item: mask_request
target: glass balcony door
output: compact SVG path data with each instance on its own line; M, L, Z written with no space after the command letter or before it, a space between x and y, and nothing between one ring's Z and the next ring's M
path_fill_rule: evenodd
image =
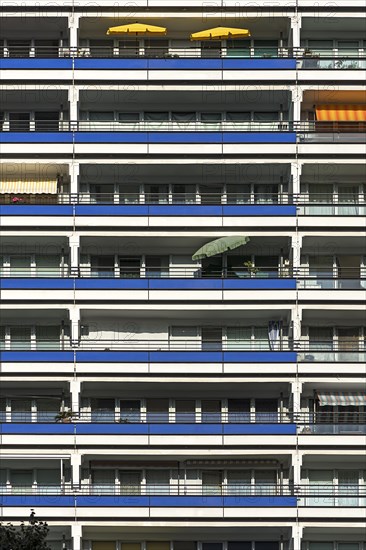
M138 256L134 257L119 257L119 262L120 278L126 278L130 279L131 278L135 279L140 278L141 274L141 257Z
M136 400L120 400L120 419L122 423L129 423L140 422L141 418L141 414L140 411L141 405L140 401Z
M147 494L169 495L170 491L170 472L167 470L146 470L146 490Z
M256 422L265 423L278 423L278 401L275 399L255 399L255 410L256 408L255 414Z
M10 256L10 277L31 277L31 272L32 258L30 255L24 256Z
M92 490L93 494L114 494L116 485L115 484L115 471L111 469L102 469L98 470L92 470Z
M333 184L309 184L308 191L309 189L309 207L307 208L309 215L330 215L334 212L333 199Z
M222 327L201 327L201 331L202 351L222 351Z
M359 51L359 42L355 41L339 40L337 44L338 50L337 59L335 60L335 64L336 68L345 69L355 69L360 68Z
M37 470L37 491L43 494L59 494L61 491L61 474L60 470L54 469L46 469L44 470Z
M338 284L339 288L346 289L358 289L362 288L360 284L361 272L361 262L362 258L359 256L345 256L337 256L338 275L339 279Z
M35 131L40 132L57 132L59 129L60 112L56 111L52 112L44 111L38 111L40 112L35 112L34 116L35 120Z
M30 40L7 40L7 45L8 53L9 57L25 58L30 56L31 43Z
M230 495L247 495L251 493L251 470L241 470L235 471L227 471L227 493Z
M228 421L234 423L250 423L250 399L228 399Z
M113 204L114 200L114 184L105 184L101 185L97 184L90 184L90 199L92 203L107 204Z
M37 417L37 422L55 422L55 416L59 413L60 407L60 402L56 399L42 399L36 399Z
M223 472L218 470L213 470L211 471L202 471L202 494L207 496L212 495L222 495L222 490Z
M309 327L309 361L312 355L313 360L320 361L328 361L334 359L333 346L333 328L329 327Z
M29 398L22 398L20 399L11 399L11 421L14 422L24 423L28 423L32 422L32 400Z
M28 132L30 129L30 112L9 112L9 132Z
M338 328L337 332L338 338L339 361L357 361L359 356L359 328Z
M354 215L358 215L359 208L358 204L359 200L359 190L358 186L354 186L338 185L338 215L350 216Z
M272 495L276 494L277 490L277 472L273 470L255 470L255 490L256 494L268 495Z
M60 337L60 326L36 326L36 346L37 350L42 350L53 349L51 350L60 349L61 344Z
M221 423L221 400L201 400L201 419L203 423Z
M165 398L161 399L151 398L146 400L147 422L153 422L169 423L169 399Z
M145 256L145 267L146 277L151 278L161 278L169 276L169 256Z
M333 470L310 470L308 475L309 479L309 495L312 495L307 500L307 505L312 506L334 506L335 502L334 498L335 494L334 487L333 489L334 477Z
M10 350L31 350L31 327L23 327L10 327Z
M315 286L324 289L329 289L334 288L333 271L333 256L314 256L309 258L309 273L311 280L305 282L306 289L310 286Z
M33 482L33 470L23 470L25 471L18 470L14 470L10 472L10 481L12 489L12 494L28 494L32 492Z
M115 400L112 398L91 398L91 422L115 422Z
M44 255L46 256L36 256L36 273L38 277L60 277L60 257L58 256Z
M115 258L111 254L107 256L91 256L91 273L92 277L99 278L114 278L114 264Z
M140 199L140 190L138 185L134 184L120 184L118 188L119 192L119 204L138 204Z
M338 506L343 506L352 507L359 506L359 472L356 470L338 470Z
M169 186L166 184L145 184L144 188L145 190L145 202L149 204L168 204L169 200Z
M122 495L137 495L141 494L141 471L122 471L122 469L119 473L120 491Z
M196 405L195 400L176 400L175 405L175 421L178 423L195 423L196 419L196 412L195 414Z

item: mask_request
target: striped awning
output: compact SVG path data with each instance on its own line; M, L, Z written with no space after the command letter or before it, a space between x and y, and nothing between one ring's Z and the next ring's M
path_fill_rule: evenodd
M319 400L319 406L361 406L366 405L366 393L356 392L318 392L317 396Z
M315 107L316 113L316 121L326 121L331 122L335 121L344 122L362 122L366 121L366 105L359 105L336 104L332 105L318 105Z
M57 194L57 179L53 180L34 180L30 181L22 180L4 181L0 181L0 193L3 194L7 193L12 194L41 194L45 193L50 194Z

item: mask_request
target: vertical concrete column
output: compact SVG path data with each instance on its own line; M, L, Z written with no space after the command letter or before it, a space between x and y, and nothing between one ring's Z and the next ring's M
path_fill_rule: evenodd
M302 387L302 383L297 380L291 384L292 394L293 409L294 415L296 415L301 412L301 405Z
M302 236L300 235L296 234L291 236L292 260L293 268L295 272L298 271L301 265L301 260L302 240Z
M73 197L72 198L72 202L76 202L77 200L77 194L79 191L79 183L80 167L79 163L72 163L69 165L70 179L70 193Z
M79 344L80 334L80 310L77 308L71 308L70 311L71 334L71 342L74 346Z
M297 524L292 527L292 538L293 550L301 550L301 546L303 533L303 527L298 524Z
M82 550L82 529L81 525L77 524L72 524L71 529L71 533L73 544L73 550Z
M300 194L301 187L301 183L302 163L297 160L295 162L291 163L291 175L292 195L296 195Z
M297 86L293 88L292 88L291 92L292 100L292 120L293 120L295 124L301 121L301 110L303 98L303 90ZM297 127L299 130L302 128ZM296 129L296 125L295 128Z
M78 276L79 272L79 268L80 246L80 239L79 235L73 234L69 236L70 259L70 272L72 276Z
M81 477L81 458L82 458L80 454L74 453L75 454L71 454L71 462L72 476L72 480L73 486L77 488L79 486Z
M301 16L297 14L297 15L293 16L290 18L291 22L291 34L290 38L291 44L293 48L300 48L301 38L301 34L302 20Z
M70 127L70 131L77 131L78 127L79 111L78 113L79 107L79 91L73 84L68 91L69 113Z
M80 382L76 380L72 380L70 383L71 405L71 410L76 413L78 413L80 409L80 402L81 384Z
M74 13L71 13L68 18L69 38L69 47L75 50L78 46L78 39L79 23L80 17Z
M291 318L292 332L292 336L294 343L294 350L301 349L302 348L298 344L301 339L302 312L302 311L301 307L297 304L291 309Z

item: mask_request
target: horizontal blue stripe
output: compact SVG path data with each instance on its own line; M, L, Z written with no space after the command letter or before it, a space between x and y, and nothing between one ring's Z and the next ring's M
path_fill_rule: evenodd
M237 58L225 59L177 58L136 59L122 58L116 59L104 58L75 58L75 69L112 69L161 70L231 70L236 69L241 70L245 69L249 70L296 69L296 59L279 59L275 58L269 59L253 59Z
M0 289L47 289L70 290L74 289L74 280L65 278L46 278L42 279L32 278L0 278Z
M0 132L0 143L66 143L73 144L73 132Z
M296 507L298 499L294 496L217 496L210 495L204 496L199 495L195 496L180 496L176 495L158 496L123 496L117 495L103 496L97 495L84 496L80 495L75 496L57 495L52 496L22 495L23 496L14 495L4 496L0 497L0 504L5 507L21 507L25 506L33 507L37 506L42 507L53 507L57 506L64 507L140 507L183 507L187 508L204 507L216 508L229 507Z
M295 205L228 205L222 207L222 215L227 216L292 216L296 216L297 209Z
M296 144L296 132L229 132L224 132L222 141L224 144L233 143L289 143Z
M74 353L71 351L0 351L0 360L3 362L34 362L32 363L45 362L54 363L56 362L69 363L74 361Z
M9 495L5 496L0 496L0 505L6 507L34 507L38 506L47 507L74 507L76 503L76 498L71 495L52 495L48 496L42 495Z
M173 278L171 279L149 279L149 289L162 289L160 290L169 289L173 289L182 290L186 289L199 290L222 290L223 285L223 281L220 279L193 279Z
M0 430L2 434L49 434L66 435L70 435L74 434L76 425L71 423L59 423L55 421L54 423L4 423L0 424Z
M112 205L75 205L74 207L70 205L10 205L0 205L0 215L25 215L66 216L70 216L74 214L77 216L221 216L296 216L296 206L292 205L230 205L226 206L214 205Z
M296 435L296 424L236 424L232 423L224 424L198 424L192 423L188 424L174 423L159 424L141 423L104 423L100 422L82 423L51 423L4 423L0 424L0 433L5 434L29 434L86 435L178 435Z
M70 205L20 205L0 205L0 215L5 216L23 216L21 215L30 216L73 216L73 207Z
M0 69L25 69L27 70L32 69L55 69L59 70L72 69L72 59L68 58L2 58L0 61Z
M248 363L252 362L257 363L296 363L297 353L292 351L198 351L76 351L76 361L80 363L96 363L100 362L115 363L134 363L138 362L145 363L151 362L166 363ZM71 351L63 351L4 351L0 352L0 359L4 362L73 362L75 354Z

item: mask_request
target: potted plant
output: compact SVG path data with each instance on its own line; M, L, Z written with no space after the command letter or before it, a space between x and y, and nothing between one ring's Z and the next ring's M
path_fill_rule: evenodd
M62 411L55 416L55 420L56 422L67 423L71 423L74 415L75 414L71 411Z
M11 199L12 204L20 204L24 202L23 199L23 198L15 196Z
M255 267L254 263L251 261L247 261L243 263L244 267L246 267L250 277L255 277L259 270L259 268Z

